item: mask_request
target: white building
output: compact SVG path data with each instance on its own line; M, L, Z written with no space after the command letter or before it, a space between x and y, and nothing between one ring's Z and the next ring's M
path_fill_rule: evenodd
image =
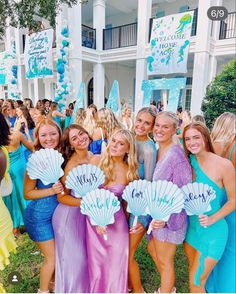
M70 49L70 70L71 78L74 89L71 101L75 100L80 82L84 80L86 87L86 99L88 104L95 103L99 108L104 106L104 97L108 96L112 84L115 79L119 82L121 98L126 99L137 111L142 105L142 95L141 86L142 80L147 79L147 69L146 58L148 54L148 44L152 18L154 18L191 10L195 10L195 16L192 31L188 61L188 71L186 75L170 75L161 77L187 77L187 85L182 93L181 102L184 109L191 109L192 114L200 113L201 102L204 96L207 86L226 63L235 57L236 42L235 44L236 32L235 26L236 12L234 0L118 0L88 0L87 4L79 4L71 8L63 8L62 13L57 18L57 36L60 31L63 20L67 18L70 34L70 40L72 45ZM29 97L35 102L39 99L48 98L53 100L55 93L57 76L55 71L54 78L25 80L25 71L23 49L26 30L7 28L5 44L0 44L0 51L7 50L10 41L14 35L16 43L19 70L18 79L18 85L22 98ZM230 14L224 21L211 21L207 16L207 9L212 6L225 6ZM0 98L7 98L7 86L0 86ZM153 99L160 99L162 93L154 90ZM53 50L54 64L57 58L55 47ZM49 27L48 22L43 21L45 28Z

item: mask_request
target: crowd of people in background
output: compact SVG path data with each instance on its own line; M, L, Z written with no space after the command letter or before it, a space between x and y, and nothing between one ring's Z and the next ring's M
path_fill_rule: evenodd
M178 108L177 113L164 110L161 102L151 103L150 107L144 107L134 114L130 105L123 103L121 111L115 114L108 108L98 109L93 103L84 109L80 108L74 112L75 102L69 104L67 109L61 113L57 103L45 99L37 101L35 108L30 98L20 100L0 99L0 180L12 181L12 192L8 195L0 195L0 271L9 263L9 254L16 251L16 240L20 234L23 225L32 240L36 243L44 258L40 273L39 293L55 292L61 293L107 293L111 292L124 293L145 293L141 280L139 265L135 259L135 253L151 222L152 232L148 240L147 250L152 258L160 275L160 285L155 285L158 293L176 293L176 286L174 256L178 245L183 243L189 266L189 292L236 292L235 280L235 192L236 140L235 136L236 116L232 113L225 112L217 118L211 133L207 127L203 116L199 115L192 117L189 111ZM200 182L212 186L217 194L211 204L212 210L201 216L187 216L184 210L177 214L172 214L168 221L153 221L149 215L139 217L137 225L133 226L134 216L127 213L125 204L115 216L115 223L104 228L92 226L88 218L80 212L81 199L74 197L74 191L65 188L65 180L70 170L79 165L90 163L100 167L105 174L106 180L102 187L114 193L122 204L122 192L127 185L136 179L145 179L149 181L166 180L174 183L179 187L191 182ZM52 148L62 153L64 160L64 176L59 182L45 185L39 180L31 180L25 171L28 159L32 153L43 148ZM106 241L100 237L108 231L110 238Z

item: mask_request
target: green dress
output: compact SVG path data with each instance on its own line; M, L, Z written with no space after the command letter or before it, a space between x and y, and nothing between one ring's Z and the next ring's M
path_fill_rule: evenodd
M28 201L27 202L24 198L23 192L24 180L25 165L26 166L24 155L23 155L21 147L20 147L14 151L10 152L9 151L10 166L9 173L11 177L12 181L13 187L12 193L8 196L3 198L3 200L9 211L12 219L13 221L13 228L17 228L24 224L23 217L23 213L27 205Z
M225 219L223 218L211 225L206 228L200 225L199 221L198 216L194 215L189 217L189 226L187 232L185 241L194 248L201 253L199 261L199 267L194 278L195 285L200 286L200 277L204 270L204 261L206 257L209 257L216 260L220 259L224 251L226 244L228 236L228 226ZM190 160L196 176L196 182L199 182L207 184L213 188L216 194L216 198L211 201L211 210L205 214L209 216L221 209L223 200L226 196L225 189L220 187L205 174L199 165L197 160L194 155L190 155Z

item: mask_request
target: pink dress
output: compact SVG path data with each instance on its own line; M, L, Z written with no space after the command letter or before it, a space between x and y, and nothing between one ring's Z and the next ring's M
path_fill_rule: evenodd
M87 245L88 263L90 282L90 292L95 293L128 293L128 260L129 238L128 226L124 211L123 211L122 204L120 210L115 215L115 223L107 226L107 230L108 240L104 240L103 236L98 234L96 231L96 226L92 226L88 217L86 220L86 228L87 230L86 235ZM121 200L121 196L125 186L117 184L106 189L112 192Z

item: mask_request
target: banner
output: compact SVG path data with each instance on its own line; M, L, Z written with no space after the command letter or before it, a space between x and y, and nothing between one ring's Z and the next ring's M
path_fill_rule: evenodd
M53 34L53 29L49 29L40 32L31 34L26 36L25 53L26 79L36 78L42 78L49 77L53 76L52 50Z
M169 94L168 101L167 110L174 112L178 111L177 110L180 93L181 90L185 88L186 84L186 78L172 78L168 79L162 78L164 79L148 80L143 80L142 83L143 98L143 102L142 106L145 107L149 107L150 105L153 90L169 90Z
M173 15L169 15L161 18L155 19L153 21L152 31L151 35L149 56L147 58L147 71L148 75L179 73L187 73L187 63L188 53L190 42L189 40L191 32L193 16L194 11L189 11L187 12L181 13Z
M0 85L2 85L6 84L6 52L4 51L5 52L0 52Z

